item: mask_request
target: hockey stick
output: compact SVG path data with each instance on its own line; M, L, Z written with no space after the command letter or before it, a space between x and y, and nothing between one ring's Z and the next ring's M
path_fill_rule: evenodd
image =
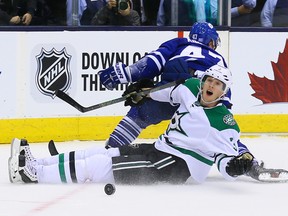
M78 110L83 113L97 109L107 106L124 101L132 95L139 96L145 96L149 94L150 93L164 89L170 87L183 83L184 83L185 80L181 79L179 80L167 83L163 85L151 89L140 91L142 92L137 93L133 92L121 97L107 101L101 103L86 107L83 106L77 102L72 98L64 92L60 90L56 90L54 94L59 98L66 102Z

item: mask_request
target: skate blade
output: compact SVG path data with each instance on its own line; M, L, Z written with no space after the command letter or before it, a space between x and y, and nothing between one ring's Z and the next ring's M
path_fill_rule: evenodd
M12 157L20 154L20 150L21 140L17 138L14 138L11 143L11 154L10 156Z
M280 172L265 173L261 173L259 176L259 181L266 182L288 182L288 172L284 171L278 171Z
M19 173L18 166L19 168L19 155L13 157L10 157L8 160L8 165L9 179L11 183L21 182L21 177Z
M19 174L19 160L20 148L21 140L14 138L11 143L11 147L10 156L8 160L8 165L9 179L11 183L13 183L21 181L21 177Z

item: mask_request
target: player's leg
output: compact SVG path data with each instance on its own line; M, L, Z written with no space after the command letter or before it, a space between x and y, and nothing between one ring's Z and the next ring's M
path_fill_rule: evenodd
M164 120L169 120L175 112L177 108L172 106L168 103L158 102L159 101L148 100L143 104L139 106L135 107L131 107L128 113L118 124L114 130L111 134L106 144L111 147L118 147L124 145L130 144L138 137L142 130L148 126L153 124L157 124Z
M96 182L113 182L112 163L111 158L120 155L119 150L115 148L107 150L104 148L93 148L83 151L74 151L60 154L56 156L48 157L44 159L36 159L33 157L28 143L17 139L14 139L11 145L11 156L9 159L9 174L11 182L38 183L36 182L43 183L83 183L87 181Z
M77 151L73 152L64 153L57 155L59 161L58 163L44 166L39 164L36 166L38 182L41 183L84 183L88 181L96 183L113 183L114 181L112 170L112 163L111 158L106 155L98 154L88 157L81 159L76 159Z
M121 156L112 158L114 178L116 183L127 184L150 184L159 182L176 183L185 183L188 178L190 177L190 173L185 161L182 159L166 153L159 151L155 149L154 144L140 144L138 145L126 145L119 148Z
M105 147L96 145L86 149L82 150L77 150L75 154L75 160L82 160L88 157L92 156L96 154L101 154L105 155L109 157L114 157L119 155L120 154L118 149L116 148L109 148L108 151ZM48 147L51 155L57 157L51 157L37 158L37 160L38 164L45 165L45 166L50 165L57 163L59 159L58 159L57 155L60 154L56 148L54 141L51 140ZM70 159L68 158L70 157L66 157L64 158L64 162L65 162ZM50 150L52 144L53 152L52 152L51 148Z

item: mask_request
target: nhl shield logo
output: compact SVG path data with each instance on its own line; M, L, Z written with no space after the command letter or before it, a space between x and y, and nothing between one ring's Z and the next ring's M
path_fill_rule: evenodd
M37 61L37 65L36 84L39 91L45 95L50 96L53 98L55 97L54 92L59 89L63 91L67 90L70 86L71 82L71 77L70 64L71 56L67 54L65 47L60 51L55 50L54 47L51 51L47 51L42 48L41 53L36 57Z

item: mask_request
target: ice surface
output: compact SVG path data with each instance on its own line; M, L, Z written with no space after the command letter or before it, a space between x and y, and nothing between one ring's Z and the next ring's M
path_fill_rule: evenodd
M172 216L209 216L213 215L220 216L232 216L287 215L287 209L288 183L261 183L247 177L242 177L234 182L229 182L223 179L214 167L206 182L202 184L197 184L193 182L183 185L126 186L120 185L116 185L116 191L114 195L109 196L104 193L104 185L100 184L85 184L55 185L37 184L33 185L21 184L10 184L8 176L7 160L10 154L10 145L6 145L0 145L0 166L1 170L0 183L0 216L54 216L59 215L68 216L86 216L90 215L99 216L133 216L155 216L159 215ZM252 138L243 138L242 142L248 146L257 158L264 161L267 167L272 168L281 168L288 169L288 137L281 137L262 135L263 136ZM104 142L97 142L91 141L87 142L73 141L74 142L56 143L60 152L86 148L92 145L104 145ZM37 157L48 156L47 143L31 144L32 153ZM137 140L138 143L144 140Z

